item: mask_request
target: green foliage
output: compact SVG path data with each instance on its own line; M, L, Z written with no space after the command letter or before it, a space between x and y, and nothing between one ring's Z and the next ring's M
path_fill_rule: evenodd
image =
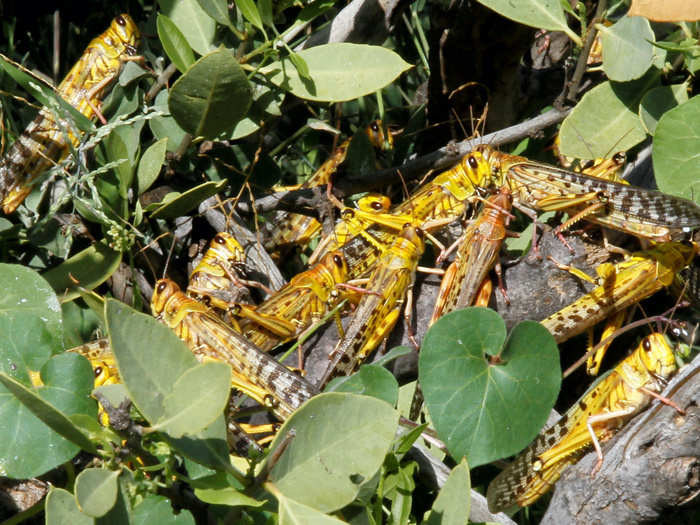
M40 69L52 54L47 20L37 20L37 43L27 52L16 44L27 40L2 19L8 57L0 57L0 99L4 149L12 144L37 111L23 101L47 106L66 133L85 132L63 161L41 176L19 211L0 220L0 261L0 275L0 476L25 479L60 469L64 488L53 486L43 503L46 523L196 523L191 510L213 522L268 523L467 523L472 503L470 469L519 452L538 433L559 393L561 376L557 349L551 336L538 323L522 322L507 335L503 321L491 310L469 309L448 314L429 330L422 343L417 372L427 408L426 419L399 427L417 383L402 386L383 365L416 349L399 346L348 378L338 379L284 422L270 446L248 458L230 456L225 411L230 397L231 367L218 362L201 363L171 330L145 313L147 298L120 290L120 279L154 281L173 251L172 273L186 275L187 249L213 233L197 208L210 197L233 201L263 198L277 181L300 183L326 159L332 146L379 116L403 129L396 142L393 161L375 153L361 132L351 141L345 173L370 177L383 160L397 166L412 155L422 153L423 132L446 124L426 121L426 99L447 65L431 62L436 53L428 28L435 20L424 2L414 2L383 45L338 42L305 47L312 35L331 23L341 5L330 1L162 0L133 16L142 31L145 63L127 62L100 108L108 123L95 125L16 62ZM602 63L587 79L589 86L560 128L561 152L582 159L606 157L652 140L654 168L660 190L699 201L700 103L693 77L700 69L698 23L658 24L608 11L602 24L590 25L591 10L556 0L482 0L482 4L519 23L567 33L575 60L589 31L601 31ZM100 335L109 338L122 384L94 387L94 374L86 359L64 350ZM433 461L455 465L442 487L426 487L409 450L416 443L427 444ZM243 217L257 234L276 219L271 213ZM74 40L93 37L72 28L65 56L77 60ZM420 436L432 426L451 457ZM108 409L111 428L98 424L98 405L91 393ZM509 245L523 252L531 236L524 234ZM534 138L519 148L530 151L538 146ZM489 42L484 42L483 63L489 63ZM484 475L478 470L474 482L480 491Z
M560 388L561 376L557 346L551 334L538 323L525 321L514 328L507 341L504 321L493 310L477 307L452 312L442 317L425 336L420 354L419 379L423 389L426 404L438 433L454 458L466 457L470 465L478 466L512 454L524 448L541 429L549 414Z

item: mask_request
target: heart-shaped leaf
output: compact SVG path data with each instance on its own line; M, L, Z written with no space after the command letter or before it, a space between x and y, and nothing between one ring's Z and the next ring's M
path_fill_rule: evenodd
M428 408L438 434L454 458L466 456L470 466L474 467L512 454L520 450L532 440L545 422L560 389L561 375L557 345L552 336L538 323L526 321L516 326L507 341L504 321L494 311L484 308L474 307L453 312L443 317L429 330L424 339L419 359L419 378Z

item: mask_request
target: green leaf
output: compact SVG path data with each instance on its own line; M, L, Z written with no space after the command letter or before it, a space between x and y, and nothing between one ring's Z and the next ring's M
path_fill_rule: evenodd
M139 504L134 507L131 516L131 525L150 525L154 524L163 525L195 525L195 521L190 511L182 508L177 515L169 499L156 494L148 494Z
M185 456L198 464L213 468L222 471L233 471L229 457L229 450L226 437L226 424L223 414L213 422L213 423L203 430L191 436L185 436L181 438L167 438L168 442L176 449Z
M642 17L626 17L622 18L611 27L600 26L603 62L603 69L610 80L614 81L623 82L640 78L651 67L654 54L654 45L655 37L648 20Z
M303 81L312 81L310 75L309 68L304 59L297 53L292 52L289 56L290 60L296 69L299 76Z
M385 402L370 397L339 393L324 393L310 399L283 424L271 447L270 458L292 429L296 432L281 457L271 470L269 478L281 493L298 502L324 512L331 512L347 505L356 497L363 482L371 478L379 469L392 443L398 423L398 413Z
M614 152L628 150L646 138L646 133L638 116L638 106L643 94L658 84L658 74L655 71L636 81L621 83L603 82L585 94L577 105L563 122L559 134L561 143L560 150L562 154L581 159L606 158Z
M158 0L162 13L171 19L174 24L180 29L192 49L201 55L205 54L212 50L216 27L216 23L200 6L196 0Z
M61 302L68 302L80 296L80 287L90 290L107 280L117 269L122 258L122 253L112 250L103 242L98 242L89 247L63 262L58 266L44 273L43 277L60 296ZM79 284L75 284L73 279L77 280Z
M506 17L522 24L537 28L564 32L580 47L582 43L579 37L568 27L563 9L560 0L520 0L516 2L509 0L478 0L480 3Z
M168 115L164 116L155 117L149 120L149 126L154 136L160 140L168 139L167 144L167 151L175 152L187 134L177 123L173 117L169 115L168 103L169 91L162 90L156 97L154 101L154 109L162 111Z
M157 29L158 35L164 50L169 58L182 74L195 62L194 54L185 37L179 29L170 18L158 12L157 19Z
M262 19L255 3L253 0L238 0L235 4L238 9L243 16L247 20L255 27L263 31L263 26Z
M198 3L203 10L218 23L233 28L229 15L227 0L197 0Z
M450 474L433 504L429 518L424 521L425 525L467 525L470 512L470 496L471 486L468 466L465 458L454 468Z
M118 491L118 478L121 471L112 471L100 468L87 468L78 475L75 481L75 495L78 506L83 513L89 516L96 517L104 516L116 503Z
M162 166L165 160L165 156L168 142L168 138L164 138L151 145L143 154L140 160L137 172L137 177L138 195L140 195L148 189L158 177Z
M279 525L340 525L346 523L333 517L323 513L309 506L280 494L278 497L279 507Z
M175 383L171 392L163 401L164 413L152 428L156 430L163 430L175 438L198 432L211 424L222 413L230 395L231 381L231 369L228 364L219 362L208 362L199 364L183 373Z
M374 397L382 400L394 407L398 400L398 383L391 372L380 366L373 365L363 365L356 374L342 378L338 378L331 383L329 391L354 393Z
M252 102L252 92L246 76L242 69L229 50L219 49L199 59L177 80L171 89L168 103L171 114L182 128L194 136L202 136L211 140L225 130L230 130L239 120L245 116Z
M667 111L688 101L688 85L685 81L684 83L657 87L650 90L645 94L640 103L639 110L639 116L645 128L649 134L654 134L659 120Z
M268 501L266 500L259 501L244 494L232 487L226 487L219 489L195 489L195 494L202 502L218 505L225 505L235 507L239 506L252 507L260 507Z
M120 376L136 406L150 422L158 421L164 414L163 400L172 393L174 384L187 370L196 366L197 362L193 354L171 329L159 322L151 316L139 313L120 302L109 298L105 306L105 315L111 346L116 359Z
M271 82L301 98L318 101L337 102L351 100L375 92L389 84L411 66L393 51L382 47L347 43L333 43L314 47L300 51L298 55L307 64L310 81L301 76L289 58L261 68L260 72L266 75Z
M105 141L108 160L114 162L122 161L113 169L119 182L119 195L122 199L126 199L128 190L131 185L136 165L136 161L140 147L140 133L144 123L144 120L128 125L123 125L113 129Z
M94 519L82 513L78 508L74 496L69 492L63 489L51 486L46 499L45 508L45 521L46 525L64 525L68 524L75 525L94 525Z
M173 218L182 216L197 208L199 204L222 190L229 182L225 180L216 182L212 181L204 183L189 190L181 194L176 192L166 195L163 202L149 205L145 210L152 211L151 218Z
M438 434L454 458L466 457L472 468L518 452L531 441L544 424L558 394L561 380L558 349L553 337L539 323L525 321L515 327L506 343L505 323L494 310L478 307L448 313L430 328L424 339L419 357L419 381L422 386L426 404Z
M661 191L686 198L693 199L696 203L700 203L700 158L697 154L700 148L700 96L695 96L688 101L666 112L659 121L655 132L652 153L652 158L657 185Z
M53 109L59 116L70 115L71 119L80 130L85 132L95 130L94 124L74 107L62 98L53 88L21 66L4 55L0 53L0 69L4 71L43 105Z
M95 447L89 440L70 420L67 416L32 391L20 382L12 378L3 372L0 372L0 383L8 390L27 408L39 419L58 434L77 445L88 452L97 453ZM78 356L66 356L72 358Z
M0 286L4 292L0 295L0 319L5 319L9 325L19 322L23 319L30 319L33 323L38 317L45 325L45 329L53 342L49 342L55 352L60 350L63 330L60 305L50 284L47 280L34 271L26 267L19 265L0 264ZM6 338L23 336L26 329L23 325L15 325L16 332L0 330L0 350ZM38 370L48 358L50 354L46 354L40 361L33 362L34 370ZM24 350L31 351L31 345ZM0 363L0 369L3 369L4 363Z

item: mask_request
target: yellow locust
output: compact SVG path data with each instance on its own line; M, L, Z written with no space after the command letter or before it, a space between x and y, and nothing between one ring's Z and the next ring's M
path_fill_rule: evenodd
M376 268L370 277L344 336L339 342L331 355L331 360L320 383L323 387L332 377L351 374L370 352L376 348L390 333L397 321L405 304L407 316L410 312L410 300L405 300L413 284L418 262L424 250L423 232L408 223L378 262Z
M700 226L700 207L691 201L652 190L638 188L554 167L543 163L531 161L523 157L501 153L485 145L480 145L467 156L473 159L469 166L475 164L480 167L473 174L480 179L487 170L489 174L487 186L496 187L508 186L517 204L539 211L565 211L571 215L568 225L581 219L643 237L658 241L667 241L687 233Z
M541 322L552 334L559 343L577 335L601 321L672 284L675 277L694 258L695 250L691 245L678 242L671 242L654 246L647 250L634 253L628 258L616 264L605 263L597 268L601 283L590 292ZM597 372L603 356L604 348L589 363L589 372Z
M669 377L677 370L673 351L662 334L654 333L643 339L637 348L608 374L600 378L571 409L566 412L557 423L542 432L529 447L519 454L489 485L487 493L488 506L491 512L499 512L513 507L530 505L551 488L567 466L575 463L589 451L594 448L598 455L598 462L594 469L594 474L601 467L603 456L599 443L607 440L634 415L644 409L663 388Z
M139 30L128 14L121 14L114 19L110 26L104 33L92 40L83 54L56 89L57 93L86 117L92 118L99 113L98 107L109 86L116 78L124 62L135 57L140 38ZM39 114L14 143L0 162L0 197L4 214L12 213L24 200L39 176L67 156L70 142L75 145L80 139L69 131L70 126L64 121L57 122L49 109L43 107Z
M496 194L487 199L482 210L473 223L468 226L463 235L458 241L460 244L454 261L448 268L443 278L431 320L431 324L443 315L455 309L472 305L484 280L496 262L502 242L506 236L506 227L512 203L510 192L504 187Z
M263 352L213 314L206 306L182 293L175 283L167 279L161 279L156 284L151 302L152 314L170 327L190 348L196 357L201 361L209 359L225 362L231 365L233 372L233 385L272 411L281 419L285 419L305 401L318 392L311 384Z

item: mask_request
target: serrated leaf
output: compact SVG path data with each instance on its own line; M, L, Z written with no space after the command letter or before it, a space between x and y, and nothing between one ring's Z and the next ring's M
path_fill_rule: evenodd
M174 384L184 372L198 364L195 357L187 347L174 333L171 329L160 323L151 316L139 313L120 302L109 298L105 306L105 314L110 343L116 359L120 376L127 389L129 396L137 407L150 422L158 421L164 414L163 400L171 394Z
M649 134L654 134L659 120L667 111L688 101L687 83L682 83L654 88L648 91L641 100L639 108L639 116L645 128Z
M614 81L623 82L640 78L651 67L653 59L655 37L648 20L641 17L631 17L627 16L622 18L610 27L600 26L603 61L603 69L610 80Z
M122 258L122 253L111 249L103 242L98 242L68 259L56 267L44 273L43 277L59 295L61 302L68 302L80 296L80 287L90 290L107 280L117 269Z
M70 492L52 485L46 498L45 509L45 521L46 525L64 525L68 524L75 525L94 525L94 519L82 513L78 508L74 497Z
M222 413L230 395L231 377L231 367L225 363L217 362L209 362L199 364L183 373L174 384L172 391L163 401L164 413L152 428L156 430L163 430L173 437L178 438L185 434L194 434L208 426Z
M430 517L425 521L425 525L467 525L470 512L470 495L471 487L469 469L465 458L453 469L439 493L432 507Z
M302 50L297 54L307 64L309 80L301 76L289 58L270 64L259 71L266 75L271 82L301 98L318 101L337 102L351 100L376 91L386 86L411 66L393 51L382 47L347 43L333 43Z
M134 507L131 516L131 525L150 525L154 524L163 525L195 525L195 521L190 511L186 509L182 509L176 514L169 499L157 494L147 494L139 504Z
M392 406L395 406L398 400L398 383L391 372L380 366L373 365L363 365L354 375L338 378L329 384L327 391L343 392L354 393L378 398L386 402Z
M229 50L219 49L199 59L177 80L171 89L168 104L171 114L183 129L194 136L202 136L209 139L213 139L225 130L230 130L247 113L252 101L252 92L246 76L242 69Z
M688 101L666 112L659 121L655 132L652 153L652 158L657 185L661 191L693 200L700 204L700 158L697 154L700 148L700 96L695 96Z
M557 31L563 31L576 43L581 47L581 39L566 25L566 19L560 0L520 0L516 2L508 0L477 0L482 4L491 9L508 18L532 27Z
M561 153L575 158L584 159L604 158L617 151L626 151L645 139L646 133L638 117L638 106L643 94L658 84L659 77L655 71L638 80L622 83L605 82L595 87L583 96L581 100L563 122L559 133Z
M100 468L87 468L80 473L76 478L75 483L75 496L78 507L84 514L93 517L99 517L103 516L113 508L117 500L118 488L118 478L121 471L112 471Z
M371 478L380 467L395 435L398 422L398 413L386 403L375 398L341 393L324 393L310 399L283 424L271 447L269 458L287 437L288 432L293 429L295 433L281 457L271 470L269 479L283 495L323 512L331 512L347 505L357 496L363 482Z
M216 27L216 23L200 6L196 0L159 0L158 3L160 5L162 13L170 18L183 34L192 49L201 55L205 54L212 50Z
M474 307L449 313L432 326L424 338L419 357L419 380L423 390L425 401L439 436L454 458L466 457L472 468L517 452L531 441L544 424L558 394L561 378L557 345L549 332L537 322L525 321L515 327L506 342L505 322L493 311L485 308Z
M146 209L148 211L152 210L151 218L173 218L182 216L197 208L199 204L222 190L229 182L225 180L216 182L212 181L201 184L181 194L180 193L167 194L163 202L149 205Z
M184 35L171 19L159 12L157 18L157 30L159 39L167 56L182 74L195 62L194 54Z

